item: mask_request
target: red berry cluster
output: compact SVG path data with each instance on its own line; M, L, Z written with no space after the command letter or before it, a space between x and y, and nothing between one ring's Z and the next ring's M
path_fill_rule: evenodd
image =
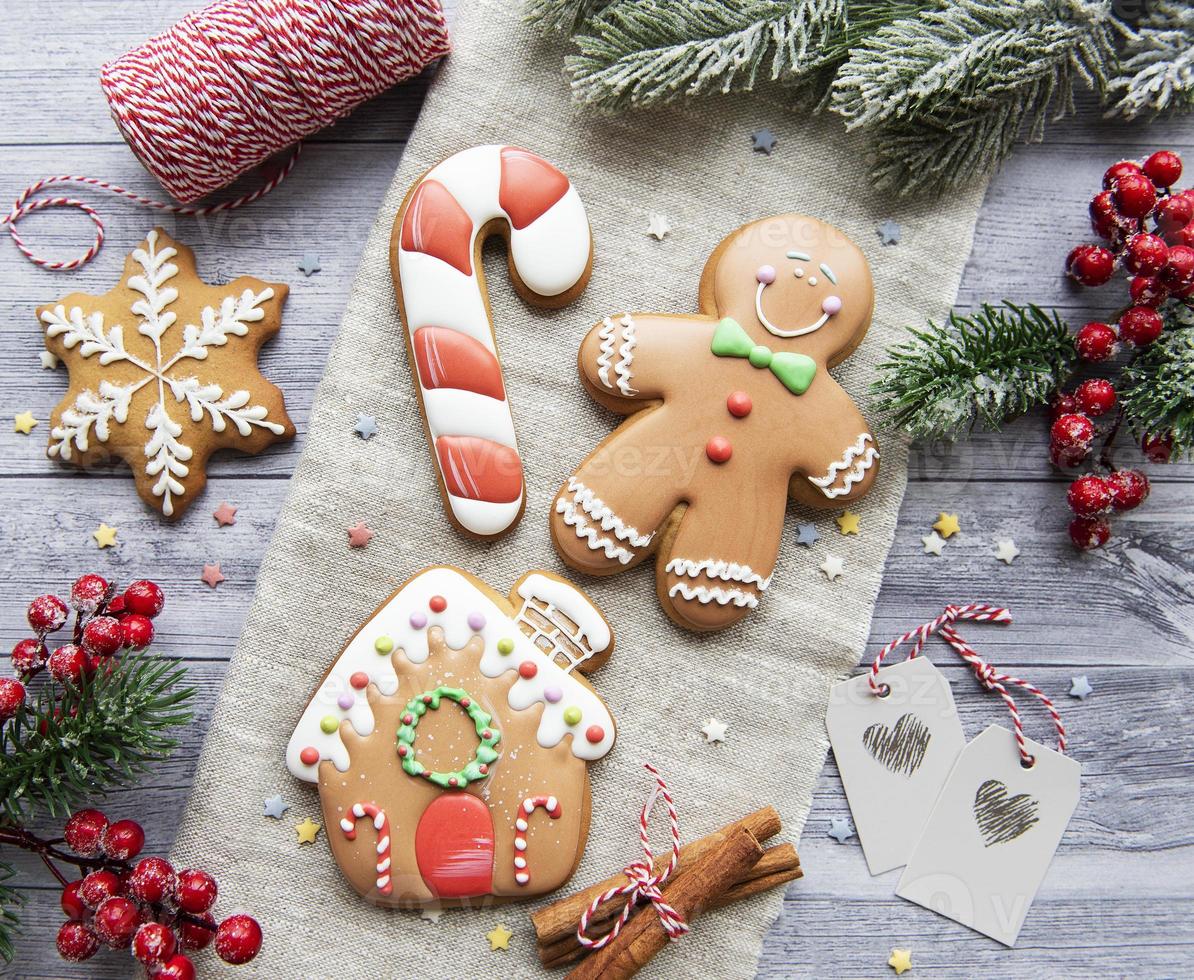
M1165 150L1151 154L1142 164L1124 159L1105 171L1102 189L1090 202L1091 227L1107 244L1083 244L1071 250L1066 263L1067 274L1081 285L1092 287L1106 285L1120 268L1128 275L1128 302L1112 323L1097 321L1086 323L1074 337L1079 356L1091 364L1106 361L1118 352L1122 343L1137 351L1155 342L1165 329L1160 309L1169 301L1194 307L1194 189L1174 190L1182 172L1182 162L1176 153ZM1068 501L1075 515L1068 531L1075 545L1084 550L1100 547L1109 540L1111 531L1106 514L1134 509L1149 495L1149 481L1138 469L1117 469L1110 461L1110 448L1122 422L1115 385L1106 379L1088 379L1071 392L1059 392L1052 405L1050 460L1059 467L1077 467L1089 457L1099 432L1094 419L1112 416L1097 463L1104 472L1081 475L1069 485ZM1174 445L1168 432L1144 435L1141 449L1152 462L1168 462Z
M195 980L195 967L187 953L204 949L214 941L217 954L226 962L240 965L254 958L262 945L262 931L256 920L247 915L232 915L218 924L211 913L218 891L214 877L201 869L176 870L160 857L145 857L135 861L146 840L141 826L131 819L110 823L104 814L91 808L75 812L66 823L63 836L68 847L83 860L76 861L81 870L92 869L82 878L65 884L60 902L68 920L58 929L57 948L62 957L76 963L90 958L103 946L115 949L129 949L155 980Z

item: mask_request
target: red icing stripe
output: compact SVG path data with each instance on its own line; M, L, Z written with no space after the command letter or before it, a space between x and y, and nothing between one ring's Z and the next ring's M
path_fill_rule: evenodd
M420 382L428 389L447 388L464 390L501 400L505 399L501 368L494 354L474 338L455 330L439 327L424 327L415 332L413 340Z
M473 224L468 214L444 185L434 180L426 180L419 185L408 204L403 220L401 246L403 250L428 254L447 262L465 275L472 275L472 246Z
M514 449L484 438L469 436L441 436L436 441L436 450L447 489L454 496L496 503L506 503L518 500L523 487L523 474L520 458Z
M501 150L501 173L499 191L499 204L507 214L513 227L520 230L535 221L567 193L570 183L565 175L542 158L528 151L512 147L506 147Z

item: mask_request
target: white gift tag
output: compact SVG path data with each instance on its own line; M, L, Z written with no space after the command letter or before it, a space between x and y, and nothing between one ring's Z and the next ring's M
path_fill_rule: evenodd
M1079 799L1080 765L1074 760L1030 739L1025 742L1036 763L1029 769L1023 768L1013 733L993 724L965 747L949 775L898 884L896 894L950 918L1012 947Z
M938 795L965 742L949 683L927 658L919 657L881 669L876 680L889 689L886 697L877 696L868 684L869 672L833 686L826 716L826 726L870 873L876 875L907 863Z

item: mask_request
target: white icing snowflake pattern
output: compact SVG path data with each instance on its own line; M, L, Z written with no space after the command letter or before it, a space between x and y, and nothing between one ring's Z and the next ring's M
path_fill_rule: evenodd
M126 286L139 295L130 308L137 321L136 331L153 342L153 361L133 355L125 346L125 328L122 324L105 325L103 312L86 313L79 307L60 304L41 312L48 338L60 337L67 350L78 346L82 359L96 358L103 367L116 364L131 366L142 376L128 381L128 369L120 371L119 380L102 379L95 390L84 390L61 414L60 422L52 428L48 455L66 460L88 451L92 439L106 444L114 426L128 423L133 397L146 386L155 385L157 392L143 420L150 436L144 446L145 473L154 479L152 491L166 517L174 514L176 497L184 493L183 479L188 475L193 449L185 443L184 426L177 416L184 412L195 425L207 418L212 431L223 434L231 424L242 437L248 437L257 426L280 437L287 427L269 418L266 406L250 404L252 397L246 389L226 392L221 385L174 369L180 365L206 360L211 347L224 347L232 337L243 337L266 313L261 307L276 295L271 287L225 296L218 304L203 307L199 323L182 326L181 345L171 356L163 355L163 338L178 319L170 308L180 294L170 283L180 270L170 260L179 253L173 246L159 247L156 229L131 256L142 272L128 278Z

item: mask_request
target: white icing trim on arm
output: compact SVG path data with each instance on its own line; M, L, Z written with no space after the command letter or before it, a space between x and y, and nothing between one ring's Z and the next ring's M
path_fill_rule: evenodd
M586 540L588 548L595 551L603 550L607 558L615 558L622 564L628 564L634 557L634 553L619 545L614 539L601 535L596 528L592 526L574 504L560 497L556 504L556 512L561 514L565 524L574 528L578 538Z
M855 443L847 448L840 459L831 463L823 477L808 477L809 481L820 488L826 497L832 499L849 493L852 486L863 479L867 471L879 457L879 452L874 445L867 446L874 441L869 433L861 433ZM834 487L840 472L848 469L840 487Z
M599 378L604 386L612 390L615 385L622 394L628 397L639 393L631 384L633 376L632 366L635 348L637 344L636 325L630 314L626 314L620 319L622 344L617 350L618 361L614 363L615 348L617 327L611 317L604 318L603 325L598 335L601 341L600 350L597 360ZM611 365L616 375L616 382L611 383L609 373Z
M628 525L620 518L599 498L595 496L594 492L574 476L570 476L567 484L574 501L589 517L598 522L605 532L613 531L618 540L629 542L633 547L645 547L650 544L655 532L643 535L635 527Z

